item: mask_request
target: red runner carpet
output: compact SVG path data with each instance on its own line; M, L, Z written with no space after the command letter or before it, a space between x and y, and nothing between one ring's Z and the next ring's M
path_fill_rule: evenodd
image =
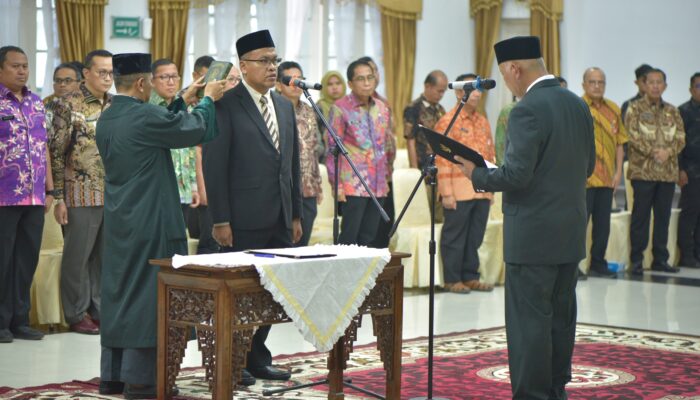
M633 400L637 399L664 400L700 400L700 337L579 324L574 359L573 380L567 387L570 399ZM510 399L505 334L503 328L445 335L435 339L434 395L454 399ZM0 388L0 399L32 399L121 398L97 395L97 379L87 382L72 382L20 389ZM402 398L426 395L427 359L427 339L405 340L403 348ZM356 348L348 365L347 375L353 379L353 383L379 393L384 392L384 373L374 344ZM306 353L275 358L275 364L293 371L293 383L304 383L325 377L326 354ZM261 380L256 385L233 393L236 399L282 398L287 399L327 399L326 386L291 392L275 397L261 397L261 389L279 387L279 383ZM187 369L182 372L177 382L180 392L179 399L194 399L211 398L201 369ZM368 397L349 390L346 399L364 399Z

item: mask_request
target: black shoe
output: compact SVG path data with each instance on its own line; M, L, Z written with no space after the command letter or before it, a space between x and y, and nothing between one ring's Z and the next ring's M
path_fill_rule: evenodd
M637 263L632 263L630 270L631 275L641 276L644 274L643 263L641 262L635 262Z
M112 394L122 394L124 391L124 383L117 381L100 381L99 390L99 394L107 395Z
M256 379L247 369L243 369L242 372L241 379L238 383L238 385L247 386L251 386L255 384L256 383Z
M34 340L40 340L44 337L44 333L38 330L31 328L26 325L10 329L15 339Z
M617 278L617 274L607 269L599 269L591 268L589 271L589 275L593 277L613 278Z
M9 343L13 342L13 336L9 329L0 329L0 343Z
M577 279L583 281L584 281L588 279L588 277L579 267L577 270Z
M155 385L140 385L126 384L124 388L123 394L125 399L153 399L157 398L156 387Z
M255 378L269 380L277 380L284 381L289 380L291 376L290 372L275 368L271 366L262 367L253 369L249 369L249 371Z
M679 262L679 266L683 267L692 268L700 268L700 261L694 258L682 258Z
M664 262L663 263L653 264L652 263L651 269L654 271L673 273L677 273L681 270L679 268L670 266L668 263Z

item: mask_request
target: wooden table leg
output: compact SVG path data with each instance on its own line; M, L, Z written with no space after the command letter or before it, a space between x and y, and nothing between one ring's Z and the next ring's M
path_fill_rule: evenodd
M162 339L157 341L157 392L158 400L165 400L165 396L168 378L166 374L167 368L167 346L168 346L166 333L168 328L168 321L167 317L169 309L167 302L166 286L162 280L160 272L158 275L158 303L160 306L161 312L158 313L157 320L158 338Z
M328 366L328 400L340 400L344 399L343 373L345 361L345 336L341 336L329 353Z
M214 344L216 357L215 363L213 399L227 399L229 400L233 398L231 377L232 369L232 314L230 296L229 290L225 282L221 282L215 298L216 306L215 304L216 316L213 321L215 336Z

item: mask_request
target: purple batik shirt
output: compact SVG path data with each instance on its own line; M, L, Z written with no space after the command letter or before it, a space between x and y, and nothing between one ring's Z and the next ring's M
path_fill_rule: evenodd
M44 105L40 97L34 94L27 88L23 88L23 100L19 101L15 95L6 87L0 83L0 206L21 206L44 205L45 199L47 133L46 128Z

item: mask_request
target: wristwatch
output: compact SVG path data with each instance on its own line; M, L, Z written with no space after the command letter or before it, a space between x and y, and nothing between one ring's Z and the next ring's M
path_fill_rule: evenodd
M51 196L55 197L56 195L56 191L54 190L47 190L45 193L46 196Z

